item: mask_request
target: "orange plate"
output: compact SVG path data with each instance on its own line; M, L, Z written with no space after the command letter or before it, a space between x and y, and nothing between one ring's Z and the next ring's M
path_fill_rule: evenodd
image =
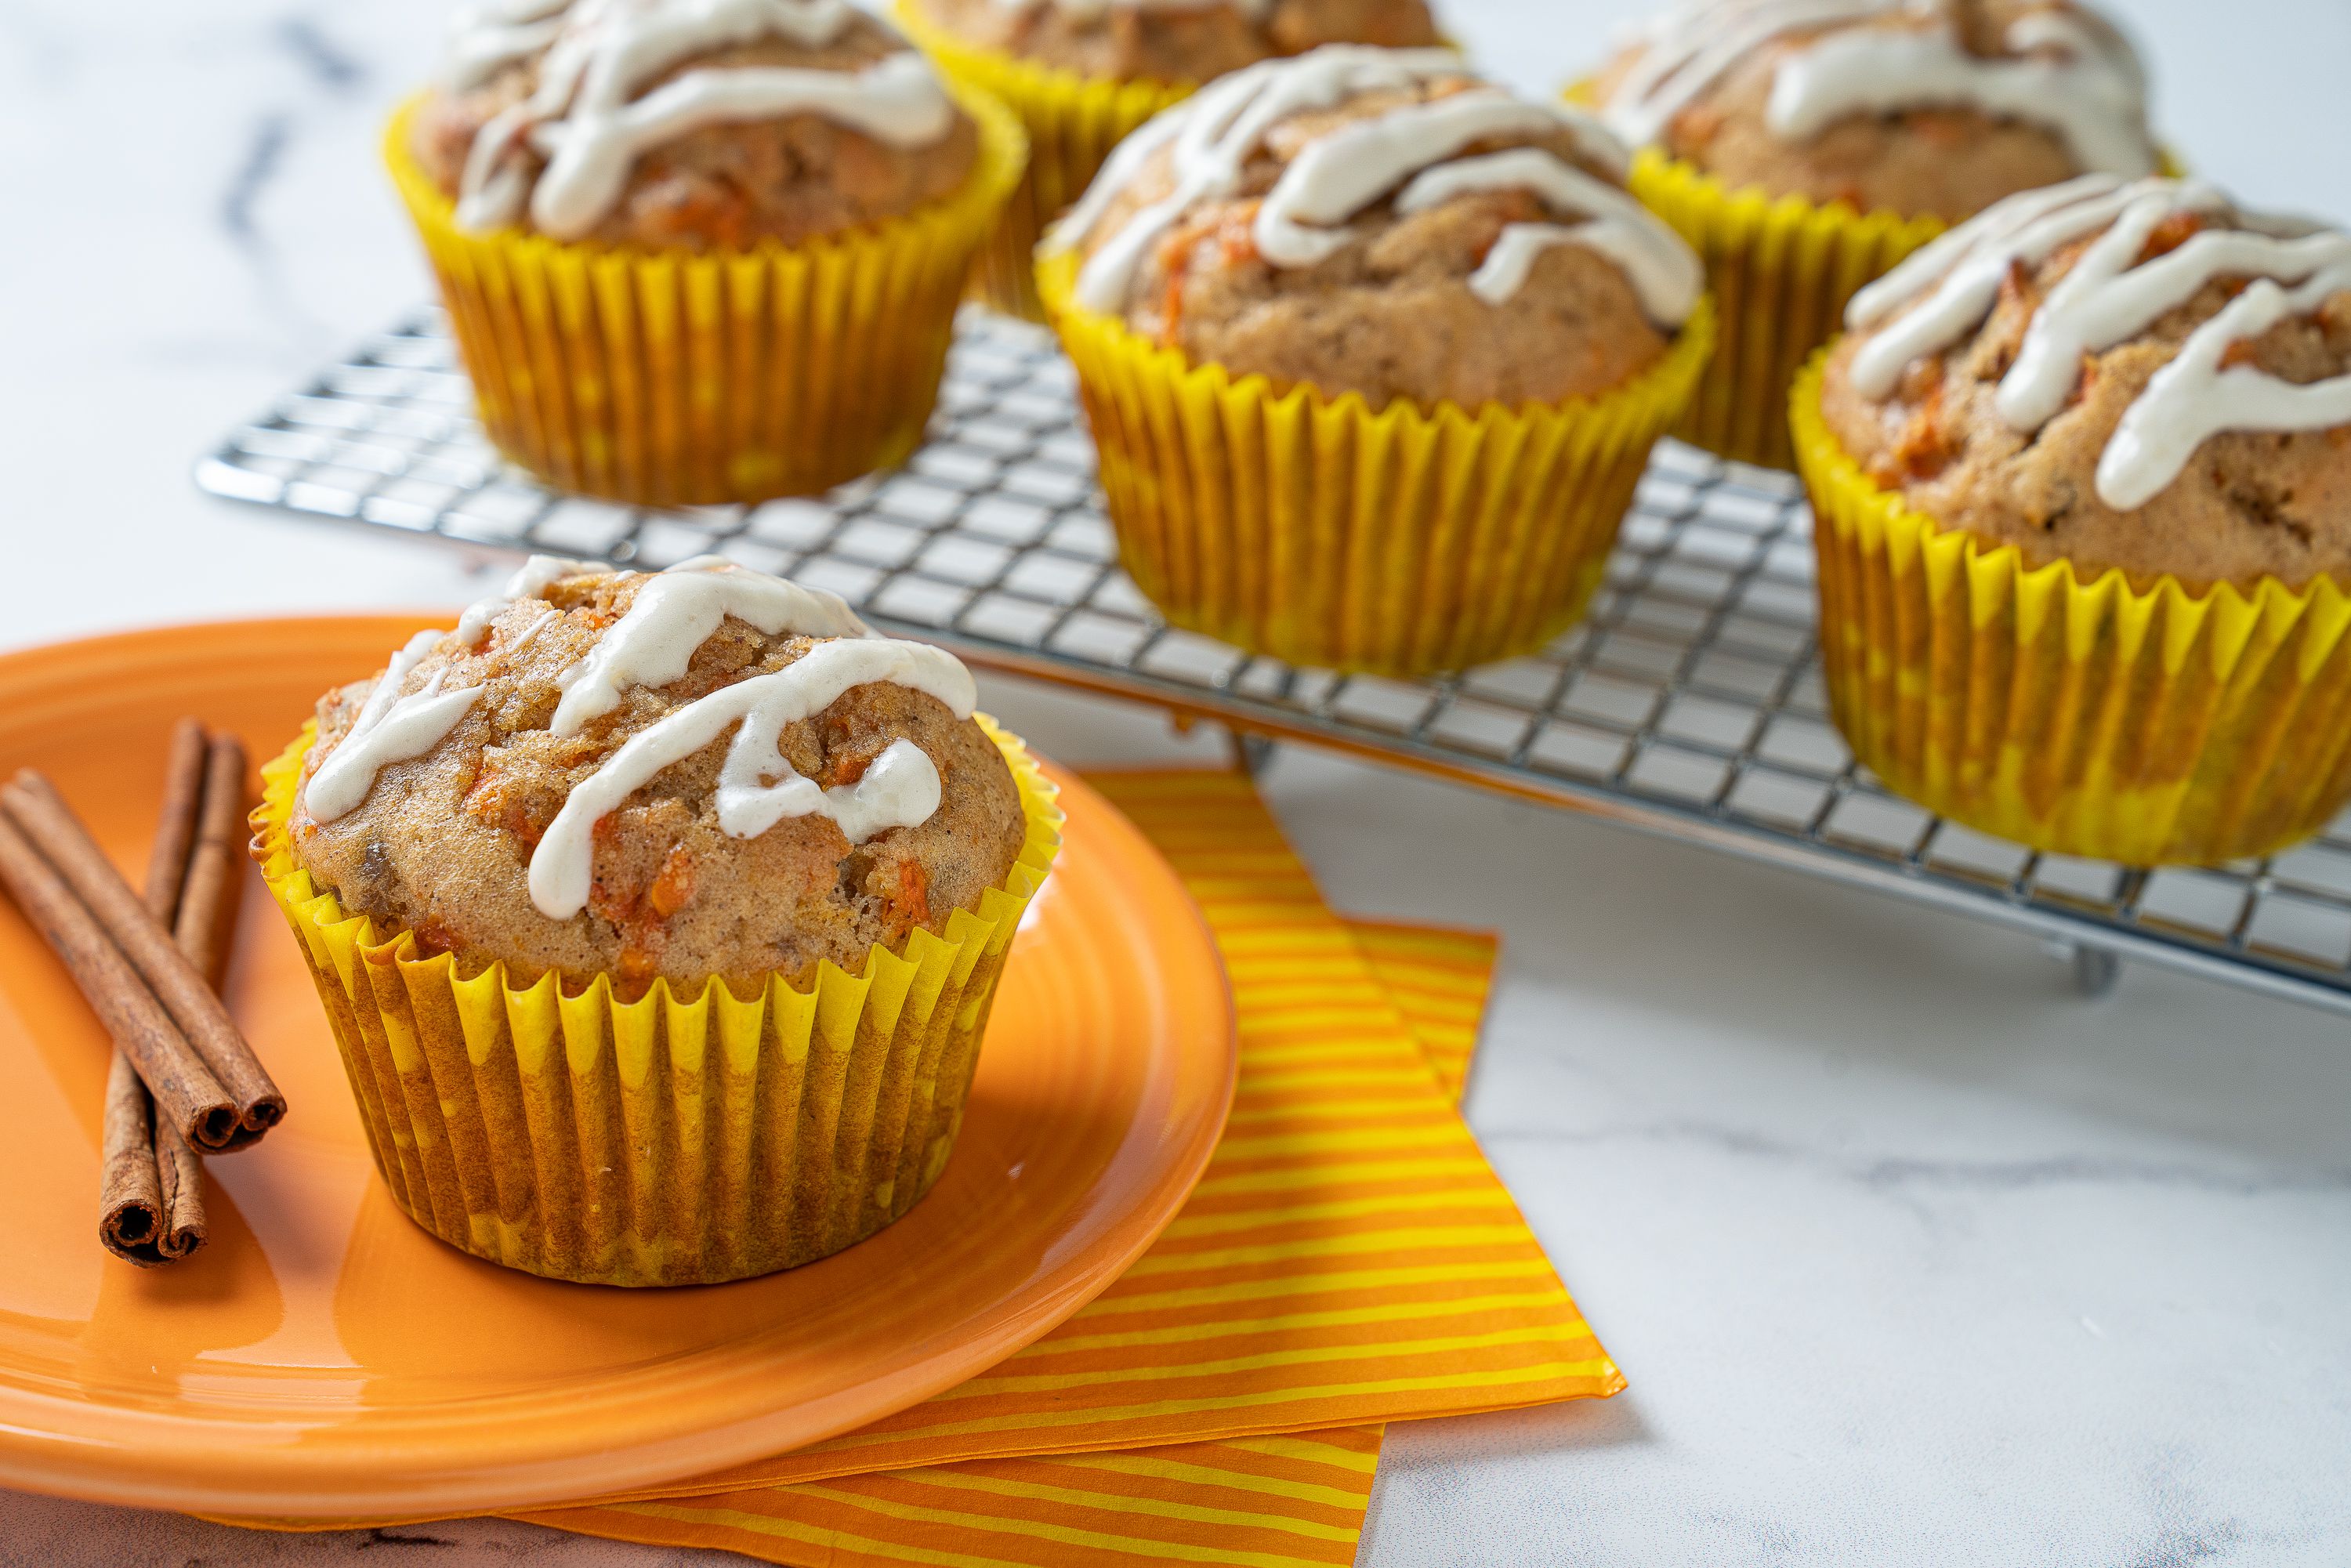
M1229 995L1211 938L1173 872L1128 821L1081 782L1057 772L1069 816L1065 852L1018 939L954 1159L935 1190L904 1220L849 1251L791 1272L721 1287L634 1291L553 1282L486 1264L438 1244L400 1214L375 1176L316 993L256 876L249 885L228 1000L293 1107L286 1124L253 1150L207 1163L212 1243L190 1263L149 1272L107 1258L96 1239L100 1107L108 1044L61 967L5 899L0 899L0 1190L7 1217L0 1269L0 1484L123 1503L287 1519L420 1516L539 1504L658 1483L838 1435L956 1385L1040 1337L1102 1290L1155 1238L1183 1202L1221 1133L1236 1070ZM172 719L189 712L243 734L257 758L276 752L328 685L369 674L423 618L373 616L175 627L0 656L0 768L47 768L123 867L143 866Z

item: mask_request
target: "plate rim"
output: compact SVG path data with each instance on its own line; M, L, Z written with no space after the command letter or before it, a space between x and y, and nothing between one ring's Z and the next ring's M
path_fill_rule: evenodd
M472 1464L434 1452L463 1427L467 1460L501 1450L505 1427L549 1425L544 1407L561 1392L517 1390L476 1400L451 1399L400 1414L372 1411L363 1438L314 1427L270 1440L267 1419L193 1418L0 1381L0 1485L101 1502L323 1523L372 1515L413 1518L552 1505L704 1474L841 1435L956 1386L1049 1333L1125 1272L1180 1212L1221 1137L1237 1084L1239 1041L1228 973L1206 918L1162 852L1113 804L1070 769L1047 762L1048 771L1083 811L1131 840L1156 869L1216 981L1221 1006L1197 1009L1214 1017L1214 1039L1182 1032L1170 1053L1169 1086L1180 1104L1194 1076L1209 1078L1207 1114L1196 1114L1139 1206L1104 1228L1109 1239L1009 1293L979 1326L947 1343L898 1355L872 1377L822 1397L774 1409L747 1407L644 1441L580 1439L480 1474ZM349 638L392 648L418 626L445 622L450 611L390 612L204 619L53 642L0 653L0 698L20 685L50 685L90 664L151 664L166 654L223 653L222 641ZM681 1368L644 1367L597 1381L622 1385L605 1418L668 1402ZM743 1368L720 1365L721 1350L689 1358L707 1385L757 1384ZM37 706L9 727L35 731L54 721ZM858 1394L884 1379L893 1385L885 1403L861 1400ZM1158 969L1168 956L1155 941L1143 946ZM593 1461L594 1476L583 1483L574 1472ZM1200 1065L1213 1047L1220 1059L1204 1072Z

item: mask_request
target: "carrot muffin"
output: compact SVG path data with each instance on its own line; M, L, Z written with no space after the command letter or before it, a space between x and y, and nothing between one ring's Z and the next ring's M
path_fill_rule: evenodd
M1112 147L1143 121L1207 82L1255 63L1342 42L1392 47L1430 47L1443 41L1425 0L1195 0L1176 5L1155 0L898 0L898 16L953 77L1000 96L1022 116L1037 151L1024 191L1010 204L998 234L983 253L978 279L981 297L998 308L1042 320L1032 274L1033 248L1045 226L1084 191Z
M1026 142L1001 108L946 88L925 57L885 25L842 0L506 0L462 14L444 76L395 120L386 152L435 264L493 440L545 478L593 494L662 504L750 500L820 488L904 456L928 414L959 282L972 249L1017 178ZM829 274L828 256L880 277L880 303L850 312L842 338L831 319L861 288Z
M2007 196L2095 171L2137 178L2156 172L2159 156L2147 124L2145 77L2133 49L2111 22L2081 0L1687 0L1638 32L1590 89L1609 123L1642 151L1632 186L1700 249L1726 313L1725 343L1683 434L1730 456L1784 466L1790 459L1783 415L1787 382L1806 356L1831 335L1850 291L1938 231Z
M974 716L970 675L943 650L875 636L835 597L708 559L650 576L536 557L500 597L473 607L453 632L419 633L378 676L327 694L309 734L277 768L256 848L299 933L364 921L361 952L402 974L396 995L350 989L334 962L317 965L388 1177L417 1149L472 1153L489 1182L454 1203L429 1166L394 1186L410 1212L445 1240L534 1271L632 1284L727 1278L801 1262L859 1239L905 1210L944 1166L1010 924L1051 857L1050 797L1017 743ZM590 1244L556 1223L590 1170L559 1145L615 1131L577 1119L559 1127L528 1113L535 1074L566 1104L610 1092L635 1153L668 1166L633 1173L687 1216L627 1209L653 1226ZM678 1094L740 1110L733 1147L743 1161L810 1161L785 1173L805 1211L764 1237L705 1225L710 1130L664 1122ZM565 1002L558 1051L526 1027L529 997L561 995L604 1017L605 1051ZM464 1000L497 997L511 1044L486 1068ZM485 1227L484 1195L511 1201L507 1176L529 1186L536 1228ZM659 1015L671 1048L630 1068L626 1042ZM452 1104L450 1073L478 1086L486 1134ZM674 1080L638 1112L628 1083L650 1068ZM749 1008L748 1034L720 1059L717 1027ZM688 1019L711 1052L689 1063L676 1051ZM811 1116L833 1118L820 1151L801 1143ZM384 1092L421 1070L430 1093ZM749 1072L739 1107L718 1080ZM385 1006L409 1017L371 1028Z
M2044 847L2133 861L2209 860L2261 852L2320 827L2351 792L2341 588L2351 583L2351 235L2243 211L2204 182L2091 175L2003 202L1912 256L1851 302L1848 334L1796 394L1800 449L1823 520L1823 638L1836 715L1865 763L1938 810ZM1900 538L1976 564L1937 592Z
M1624 191L1624 147L1580 111L1520 99L1468 73L1453 53L1335 46L1227 77L1137 131L1043 246L1045 294L1077 366L1128 565L1171 619L1290 661L1395 670L1457 667L1537 644L1581 612L1661 419L1682 399L1707 350L1699 266L1689 249ZM1410 470L1389 478L1367 455L1392 442L1409 452L1423 431L1449 448L1430 464L1448 480L1423 487ZM1158 438L1150 402L1165 397L1198 428L1174 444ZM1203 376L1222 392L1213 406L1181 392ZM1236 437L1235 420L1269 421L1263 436Z

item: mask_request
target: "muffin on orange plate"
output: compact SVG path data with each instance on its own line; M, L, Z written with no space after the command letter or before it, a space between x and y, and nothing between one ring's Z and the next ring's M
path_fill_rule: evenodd
M1144 120L1217 77L1267 58L1294 55L1333 42L1396 47L1437 46L1442 40L1425 0L894 0L894 13L906 32L939 62L951 79L986 90L1010 106L1025 123L1033 151L1027 175L981 255L975 280L979 297L998 309L1040 321L1045 319L1033 284L1033 251L1043 229L1081 193L1113 148Z
M1013 116L978 92L945 87L924 56L844 0L489 0L461 14L444 79L396 113L384 143L394 182L421 232L490 436L503 453L556 486L648 506L720 503L817 491L904 458L922 438L970 260L1025 166L1026 139Z
M1455 669L1537 648L1581 613L1594 589L1651 445L1684 404L1709 349L1711 328L1696 256L1621 186L1625 151L1599 123L1564 106L1523 99L1471 75L1452 53L1335 46L1229 75L1150 122L1123 145L1040 251L1040 287L1075 366L1125 565L1170 622L1294 664L1396 674Z
M454 1247L538 1275L622 1285L707 1283L790 1268L852 1245L907 1212L946 1166L1014 926L1059 848L1054 791L1018 741L973 711L969 674L943 650L873 635L837 597L708 559L650 576L536 557L497 597L473 607L452 632L419 633L375 678L326 694L313 724L266 770L253 851L313 970L383 1178L411 1218Z
M2160 155L2147 128L2144 74L2130 44L2085 0L1683 0L1638 32L1597 79L1578 89L1636 148L1630 187L1699 250L1722 317L1720 347L1677 434L1728 457L1777 467L1792 465L1785 414L1788 386L1807 356L1833 335L1851 293L1943 229L2006 196L2096 171L2135 178L2157 172Z
M1896 790L1960 822L2044 850L2134 863L2210 862L2268 852L2322 828L2351 789L2351 235L2245 212L2203 182L2092 176L2009 199L1933 243L1853 299L1846 338L1801 376L1791 408L1797 449L1816 511L1823 662L1835 718L1859 758Z

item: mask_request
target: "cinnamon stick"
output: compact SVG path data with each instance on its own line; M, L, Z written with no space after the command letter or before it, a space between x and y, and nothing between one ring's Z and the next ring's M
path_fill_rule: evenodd
M242 832L246 816L246 752L239 738L221 733L210 738L204 772L200 810L193 814L196 831L172 925L177 945L216 995L224 977L239 908L246 860Z
M118 1048L110 1064L104 1124L99 1239L112 1253L142 1267L176 1261L198 1249L207 1238L200 1160L177 1132L153 1116L152 1097L128 1058ZM184 717L175 728L144 891L147 906L162 924L172 924L181 911L207 792L209 747L202 725ZM235 792L242 802L241 768Z
M159 1266L188 1256L204 1244L207 1231L202 1198L200 1162L175 1131L154 1121L151 1097L127 1056L118 1050L110 1070L104 1121L105 1158L102 1175L100 1239L112 1253L142 1266Z
M0 876L26 915L57 952L99 1018L144 1082L166 1124L199 1149L225 1150L246 1135L237 1106L193 1049L152 991L57 871L25 835L10 814L0 810ZM143 919L153 921L133 899Z
M158 1127L154 1145L166 1219L157 1243L166 1261L177 1260L199 1249L208 1239L208 1224L203 1198L202 1160L171 1127Z
M193 717L183 717L174 727L165 776L165 786L144 886L145 900L151 912L166 926L173 923L195 841L206 779L207 738L204 726Z
M26 768L0 791L0 816L51 863L97 926L98 945L110 949L143 983L139 988L162 1005L174 1029L166 1039L184 1044L234 1102L240 1125L229 1141L217 1146L200 1136L190 1139L205 1152L224 1152L256 1141L283 1116L286 1103L217 997L164 926L131 890L45 777ZM160 1100L163 1094L135 1051L132 1058Z
M113 1054L108 1080L102 1123L103 1148L100 1239L110 1250L134 1262L152 1264L165 1262L157 1242L168 1218L154 1150L152 1100L126 1056L119 1048Z

